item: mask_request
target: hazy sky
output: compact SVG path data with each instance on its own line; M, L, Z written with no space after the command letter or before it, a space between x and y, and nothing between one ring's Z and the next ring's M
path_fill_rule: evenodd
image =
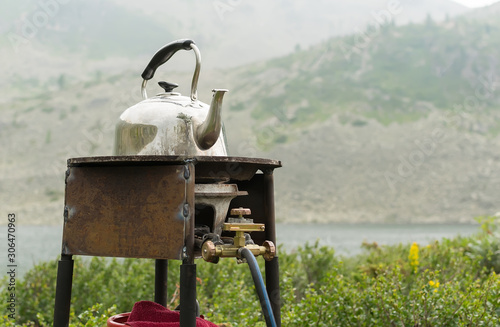
M498 0L454 0L454 1L462 4L469 7L479 7L488 5L500 1Z

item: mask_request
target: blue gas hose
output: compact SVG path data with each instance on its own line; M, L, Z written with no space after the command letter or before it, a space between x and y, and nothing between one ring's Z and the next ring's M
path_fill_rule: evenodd
M244 247L239 250L241 257L245 258L249 266L254 283L259 297L262 309L266 323L266 326L271 327L277 327L275 320L273 312L271 306L270 300L267 293L263 279L256 259L252 252Z

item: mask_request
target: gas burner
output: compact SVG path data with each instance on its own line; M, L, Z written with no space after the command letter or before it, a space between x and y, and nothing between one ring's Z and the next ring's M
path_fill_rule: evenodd
M197 223L211 226L210 232L221 235L222 231L222 225L226 218L231 201L233 199L238 196L248 195L248 192L244 191L239 191L237 184L195 184L195 203L196 207L195 218Z

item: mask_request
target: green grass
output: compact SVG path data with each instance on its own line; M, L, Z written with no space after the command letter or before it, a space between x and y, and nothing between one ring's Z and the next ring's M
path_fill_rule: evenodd
M500 322L500 249L500 233L498 217L479 218L483 228L474 236L440 240L426 246L413 244L413 257L410 258L410 244L380 246L375 243L361 245L364 250L360 255L349 257L338 256L332 248L309 244L292 251L281 248L279 257L281 274L282 326L498 326ZM108 316L130 311L135 302L141 300L153 300L154 265L152 260L106 260L102 258L94 258L86 263L76 260L72 297L71 326L103 326ZM208 320L228 326L265 326L247 265L238 265L234 259L223 259L216 265L198 261L198 297L202 312ZM17 316L15 320L0 316L0 326L52 326L52 320L56 274L56 261L51 261L36 266L17 282ZM169 294L173 295L178 287L179 263L171 260L169 270ZM169 305L173 309L180 301L175 295ZM7 297L4 279L1 292ZM263 263L260 257L259 262L263 270Z

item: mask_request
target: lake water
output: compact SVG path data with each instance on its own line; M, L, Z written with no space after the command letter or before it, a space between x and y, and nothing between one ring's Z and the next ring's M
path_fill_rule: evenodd
M363 241L376 242L380 245L416 242L423 245L444 238L450 238L460 235L466 236L475 233L479 230L478 225L456 224L276 224L278 244L283 244L287 250L291 250L307 242L312 243L319 239L319 244L335 247L336 253L346 255L353 255L361 251L360 245ZM35 264L43 261L56 260L61 251L62 231L62 226L18 226L16 230L16 256L19 274L23 274ZM7 266L7 226L0 226L2 257L3 268Z

